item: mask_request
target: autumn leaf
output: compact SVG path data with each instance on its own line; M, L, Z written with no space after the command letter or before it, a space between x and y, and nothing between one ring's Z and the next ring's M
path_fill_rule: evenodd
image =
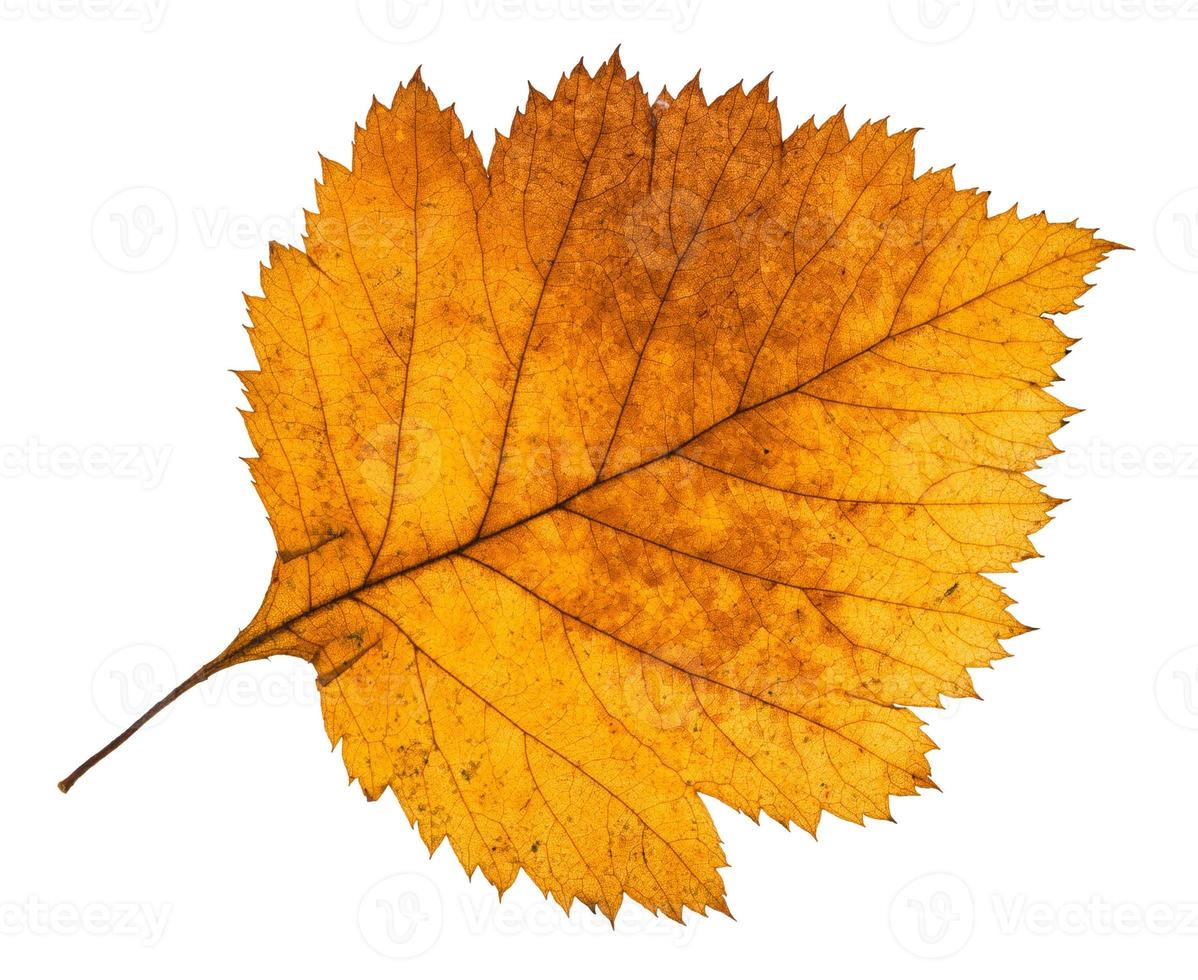
M706 102L697 80L651 101L614 55L593 77L580 63L549 98L534 90L485 166L475 143L417 76L356 130L351 167L325 161L303 249L272 245L259 296L247 300L259 369L241 374L252 410L244 414L258 457L248 461L279 546L263 607L227 650L163 701L232 665L284 653L313 664L328 734L371 801L390 787L431 851L447 838L467 871L477 868L502 891L523 871L567 909L575 899L613 917L625 896L671 916L725 906L720 838L700 794L814 832L824 811L854 822L890 816L890 799L932 785L917 707L974 694L968 670L1005 656L1000 642L1022 632L992 574L1034 554L1028 539L1054 504L1028 476L1070 410L1045 390L1070 342L1047 315L1070 311L1111 244L1072 224L987 212L986 195L956 188L948 169L913 177L913 133L870 122L851 135L842 115L785 137L765 82ZM61 784L64 789L141 725L140 721Z

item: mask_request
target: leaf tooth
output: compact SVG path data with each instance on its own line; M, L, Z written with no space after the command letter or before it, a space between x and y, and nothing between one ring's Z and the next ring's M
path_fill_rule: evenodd
M702 91L700 79L701 72L697 70L694 75L682 88L679 92L677 101L681 101L684 96L689 100L693 101L697 98L703 107L707 107L707 103Z

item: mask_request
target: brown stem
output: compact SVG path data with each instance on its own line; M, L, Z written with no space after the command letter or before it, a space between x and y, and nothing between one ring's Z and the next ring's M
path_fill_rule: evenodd
M119 735L81 764L69 775L58 783L58 788L66 794L82 775L120 746L156 715L190 689L197 686L222 669L232 665L236 658L233 651L229 650L203 667L178 685L150 708Z

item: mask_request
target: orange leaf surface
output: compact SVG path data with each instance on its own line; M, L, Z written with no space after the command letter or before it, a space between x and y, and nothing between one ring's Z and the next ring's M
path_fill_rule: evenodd
M949 170L914 176L912 134L871 122L851 135L842 116L783 135L766 83L707 102L696 81L652 101L614 56L592 76L579 64L550 99L535 90L485 167L477 147L417 76L357 129L351 167L325 161L303 250L274 245L249 310L259 369L241 373L252 410L244 414L258 457L248 462L277 537L278 557L262 609L225 652L179 690L237 662L290 653L314 665L327 732L370 800L391 789L431 850L447 838L463 864L506 890L521 870L568 909L574 899L613 917L624 896L678 918L684 908L725 910L721 843L700 793L814 832L823 811L853 821L890 816L890 798L932 785L920 719L908 709L974 693L967 670L1004 656L1000 641L1021 632L1001 589L985 576L1034 554L1028 540L1054 504L1028 476L1069 410L1045 390L1070 342L1046 315L1074 310L1087 276L1114 245L1075 225L987 212L986 195L955 188Z

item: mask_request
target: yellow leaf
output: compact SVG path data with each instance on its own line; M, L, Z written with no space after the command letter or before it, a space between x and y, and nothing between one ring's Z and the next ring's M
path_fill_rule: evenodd
M967 670L1004 656L999 642L1022 631L987 573L1011 570L1054 504L1025 473L1054 450L1049 438L1070 411L1045 390L1069 343L1046 314L1069 312L1110 244L1073 225L987 212L986 195L955 189L949 170L913 176L912 134L872 122L850 135L842 116L783 135L765 83L706 102L697 81L651 102L614 56L593 77L579 64L550 99L535 90L485 167L477 147L417 76L357 129L351 167L325 161L303 250L275 245L249 310L259 370L241 373L252 409L245 418L258 455L249 465L277 536L278 557L263 608L227 650L163 702L230 665L281 653L313 663L328 733L370 800L391 788L431 850L447 838L463 864L506 890L521 869L568 909L574 898L613 917L625 895L678 919L684 907L725 909L721 844L700 793L814 832L823 811L853 821L890 816L889 798L932 785L920 719L908 709L974 693ZM141 722L62 783L64 790Z

